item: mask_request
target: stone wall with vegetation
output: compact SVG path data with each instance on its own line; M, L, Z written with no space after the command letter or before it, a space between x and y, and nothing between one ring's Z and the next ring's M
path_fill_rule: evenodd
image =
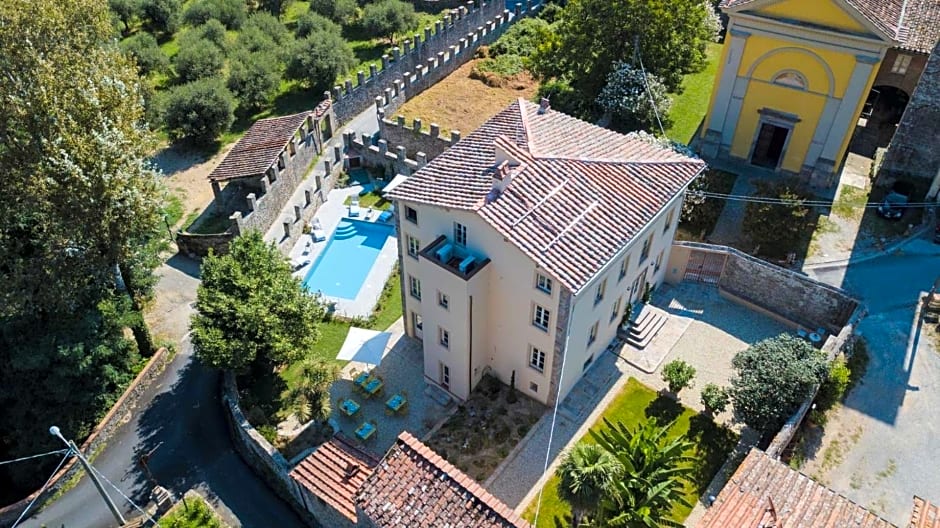
M126 416L134 411L143 393L163 371L168 362L173 358L173 354L165 348L159 348L109 411L80 446L81 451L88 456L93 456L103 448L118 429L127 422ZM11 526L31 501L36 500L29 512L35 513L79 472L81 468L74 456L54 475L45 491L40 495L38 490L16 503L8 505L0 509L0 526Z
M183 231L177 232L175 238L179 252L193 259L200 259L208 255L210 249L216 254L225 254L228 250L228 245L237 234L231 229L225 233L215 234L200 234Z
M329 523L333 520L330 512L324 511L325 505L313 497L296 481L290 475L290 465L284 456L261 435L248 421L240 407L237 386L234 374L227 372L223 375L222 390L222 402L231 437L236 450L244 461L249 465L262 480L295 510L306 525L313 528L341 526Z

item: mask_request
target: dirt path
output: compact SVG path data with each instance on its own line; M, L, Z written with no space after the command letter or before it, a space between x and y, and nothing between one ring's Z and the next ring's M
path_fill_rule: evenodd
M153 160L157 167L164 173L166 186L182 200L184 210L181 219L181 223L185 223L187 218L194 213L201 212L210 204L213 198L211 186L208 180L208 176L236 143L232 143L210 157L198 152L181 148L177 146L164 146L154 155Z

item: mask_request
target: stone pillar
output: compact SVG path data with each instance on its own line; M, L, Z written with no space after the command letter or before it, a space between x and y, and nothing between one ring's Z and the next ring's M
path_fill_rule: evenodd
M413 121L413 131L416 133L420 133L422 128L422 120L419 118L415 118Z
M355 131L346 131L343 135L344 144L346 148L351 148L355 139Z
M287 221L283 221L282 223L284 231L284 237L286 238L290 238L291 234L291 222Z
M432 31L430 26L426 26L424 29L424 40L426 44L431 38Z
M385 106L384 100L382 96L376 96L375 99L375 103L377 111L377 113L382 110L382 107Z
M467 49L467 44L468 46L467 40L466 38L462 38L457 42L459 42L459 46L458 47L460 51L463 51Z
M247 206L249 211L255 211L257 208L257 198L255 193L249 193L246 198L247 200Z
M388 87L384 89L384 97L385 105L389 104L392 98L392 89Z
M271 182L270 181L266 176L261 177L262 193L263 195L267 195L270 191Z
M312 193L310 189L304 189L304 206L306 207L310 205L312 201Z
M449 47L449 56L452 61L456 56L458 48L458 46L454 45L453 45Z
M398 146L396 150L397 152L397 159L402 162L404 162L406 158L406 147L402 146Z
M430 136L435 139L439 138L440 134L440 128L439 124L435 123L431 123L430 126Z
M420 151L416 153L416 159L418 167L419 169L427 164L427 157L426 153Z
M392 51L393 57L394 62L399 62L401 57L401 50L400 48L396 46L397 47L393 47Z
M332 163L328 160L323 160L323 165L326 178L327 176L328 178L331 174L332 170Z
M333 100L339 100L342 94L342 88L338 85L337 85L333 87Z
M378 147L380 155L384 155L388 150L388 144L387 140L381 139L378 142Z
M515 5L514 9L514 13L516 17L517 18L521 17L522 11L522 7L523 7L521 3L517 2Z
M232 227L234 227L235 235L237 236L244 232L244 221L241 213L237 211L228 217L232 223Z
M352 87L352 82L350 79L346 79L344 83L345 94L348 95L351 93L353 86Z
M341 161L343 157L342 151L342 147L339 145L334 145L333 150L334 162L338 162L337 163Z
M426 68L428 73L435 68L436 64L436 60L433 58L428 58L427 60L427 64Z
M386 115L385 110L381 108L379 108L377 112L377 117L380 122L384 120Z
M397 79L394 81L394 85L396 90L396 95L400 95L404 93L404 83L401 79Z
M451 26L452 22L452 15L448 14L447 13L444 17L444 25L445 29L450 26Z
M400 114L396 116L396 124L400 127L404 128L405 126L406 119L404 115Z
M403 48L402 52L406 55L411 52L411 44L410 40L407 39L403 41Z
M358 86L362 86L365 82L365 74L362 70L358 70L360 71L357 71L357 80Z
M417 33L415 33L412 38L413 48L416 52L420 47L422 43L421 36L421 35Z
M388 54L383 54L381 58L382 65L382 69L384 70L388 69L389 64L390 62L390 58Z
M316 173L315 178L315 182L316 188L317 190L322 189L323 185L323 179L321 175Z
M370 135L365 133L361 134L361 136L362 142L364 146L365 147L369 147L371 144L372 139Z
M435 20L435 34L436 36L440 36L442 30L443 24L441 20L437 20L436 22Z
M211 180L211 186L214 198L217 203L221 204L222 200L221 191L221 186L220 182L216 180Z
M445 60L445 52L441 51L437 53L437 60L435 64L435 66L442 66Z
M452 130L454 131L451 131L451 144L455 144L460 141L461 137L460 131L456 130Z
M420 80L424 75L425 73L425 69L423 65L420 64L416 66L415 71L416 82Z
M294 221L300 221L302 217L302 206L300 205L296 204L293 206L295 219Z
M370 64L369 67L369 72L370 79L374 79L376 77L377 73L377 66L374 64Z

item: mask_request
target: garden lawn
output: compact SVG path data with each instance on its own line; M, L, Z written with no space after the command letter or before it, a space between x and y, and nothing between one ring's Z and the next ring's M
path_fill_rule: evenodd
M210 505L198 494L191 492L187 492L184 499L185 503L182 501L173 506L159 521L159 525L165 528L229 528L226 524L222 522Z
M669 114L672 123L665 133L669 138L684 144L688 144L698 128L707 111L721 52L721 44L715 43L708 43L706 65L701 72L690 74L683 79L682 86L683 90L681 94L672 94L672 107Z
M737 435L729 430L715 424L710 418L703 416L665 396L661 396L631 377L620 393L605 410L603 414L591 427L591 431L598 431L605 427L603 418L615 422L620 421L632 428L651 417L657 417L662 424L676 419L669 435L670 439L685 433L696 446L691 454L697 459L694 482L685 486L685 499L694 506L737 442ZM569 505L560 498L557 489L560 479L553 475L544 486L537 528L554 528L558 526L570 526L572 521ZM672 519L681 523L689 514L692 509L676 503L672 510ZM526 509L523 517L533 523L537 504L537 497ZM593 439L587 434L580 440L593 443Z
M381 210L386 210L391 207L392 203L385 199L380 191L374 191L359 195L359 204L361 208L370 208ZM352 200L351 196L347 196L344 205L350 205Z

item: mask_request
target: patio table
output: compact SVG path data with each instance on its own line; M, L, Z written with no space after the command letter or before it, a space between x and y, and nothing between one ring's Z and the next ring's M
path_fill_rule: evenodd
M355 433L356 437L362 440L366 440L372 436L376 432L376 428L371 422L365 422L356 429Z
M379 392L383 386L382 380L378 378L373 378L366 382L363 388L368 395L372 396Z
M341 410L345 415L350 417L355 415L360 409L360 405L355 401L348 398L343 400L340 406Z
M406 398L400 394L394 394L386 403L387 407L392 411L397 412L403 408L407 402Z

